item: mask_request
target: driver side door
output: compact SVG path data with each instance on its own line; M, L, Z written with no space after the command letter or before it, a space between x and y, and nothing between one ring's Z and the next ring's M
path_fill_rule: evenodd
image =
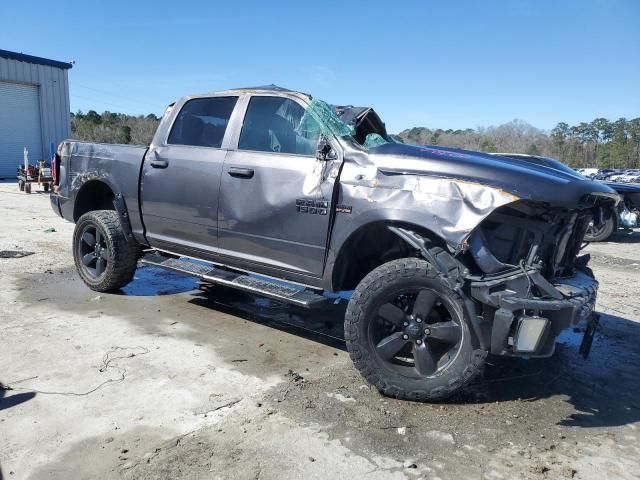
M228 152L223 166L218 217L219 253L228 258L227 263L240 267L245 265L256 271L256 265L264 267L261 272L277 276L278 271L289 271L301 275L319 277L323 271L335 184L340 160L321 160L315 157L320 128L304 132L298 128L305 113L305 105L297 99L264 95L253 95L249 99L236 147Z

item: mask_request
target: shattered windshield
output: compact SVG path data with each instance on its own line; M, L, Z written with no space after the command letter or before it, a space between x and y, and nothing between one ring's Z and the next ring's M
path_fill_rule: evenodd
M363 147L367 149L373 148L386 143L391 143L391 140L386 139L377 133L370 133L366 135L365 140Z
M332 106L321 100L313 99L306 109L299 126L300 131L310 134L322 135L329 136L334 135L338 137L353 136L355 129L354 127L345 123L341 120Z
M303 133L309 135L318 135L342 137L347 137L366 149L373 148L386 143L395 142L387 133L383 123L373 109L368 107L334 106L318 99L313 99L306 109L298 128Z

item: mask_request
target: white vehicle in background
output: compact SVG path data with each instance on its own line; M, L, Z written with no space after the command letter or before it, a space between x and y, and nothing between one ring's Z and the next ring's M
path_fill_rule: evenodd
M620 181L620 179L630 173L630 170L625 170L617 174L610 176L607 180L612 182L616 182Z
M595 176L595 175L599 173L599 169L597 168L579 168L578 167L577 172L586 177L591 178Z
M631 169L633 170L628 170L625 174L617 178L617 181L623 183L637 182L640 178L640 170L638 169Z

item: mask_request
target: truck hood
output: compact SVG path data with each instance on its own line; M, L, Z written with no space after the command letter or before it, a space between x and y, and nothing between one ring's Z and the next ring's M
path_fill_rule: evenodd
M467 150L437 146L420 146L395 143L386 143L369 150L369 158L383 174L394 175L402 174L411 175L427 175L436 177L455 178L501 189L522 199L545 202L558 207L574 208L590 195L616 197L616 192L607 185L587 179L576 172L575 175L548 167Z
M640 184L621 183L613 182L601 182L613 189L619 193L640 193Z

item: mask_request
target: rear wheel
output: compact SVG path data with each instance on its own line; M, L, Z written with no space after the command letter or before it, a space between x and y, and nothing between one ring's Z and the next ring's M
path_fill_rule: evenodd
M466 312L461 297L449 287L437 270L424 260L413 258L404 258L387 263L370 272L357 287L347 309L345 321L345 336L351 357L360 373L383 394L398 398L422 401L440 400L449 396L468 384L482 369L486 352L475 349ZM449 255L438 248L440 255Z
M24 189L25 193L30 194L31 192L31 183L26 182L24 186Z
M99 210L86 213L77 222L74 233L74 259L78 273L87 286L93 290L101 292L106 292L116 290L128 284L132 279L136 269L139 250L139 245L132 239L128 241L123 231L117 212L109 210Z

